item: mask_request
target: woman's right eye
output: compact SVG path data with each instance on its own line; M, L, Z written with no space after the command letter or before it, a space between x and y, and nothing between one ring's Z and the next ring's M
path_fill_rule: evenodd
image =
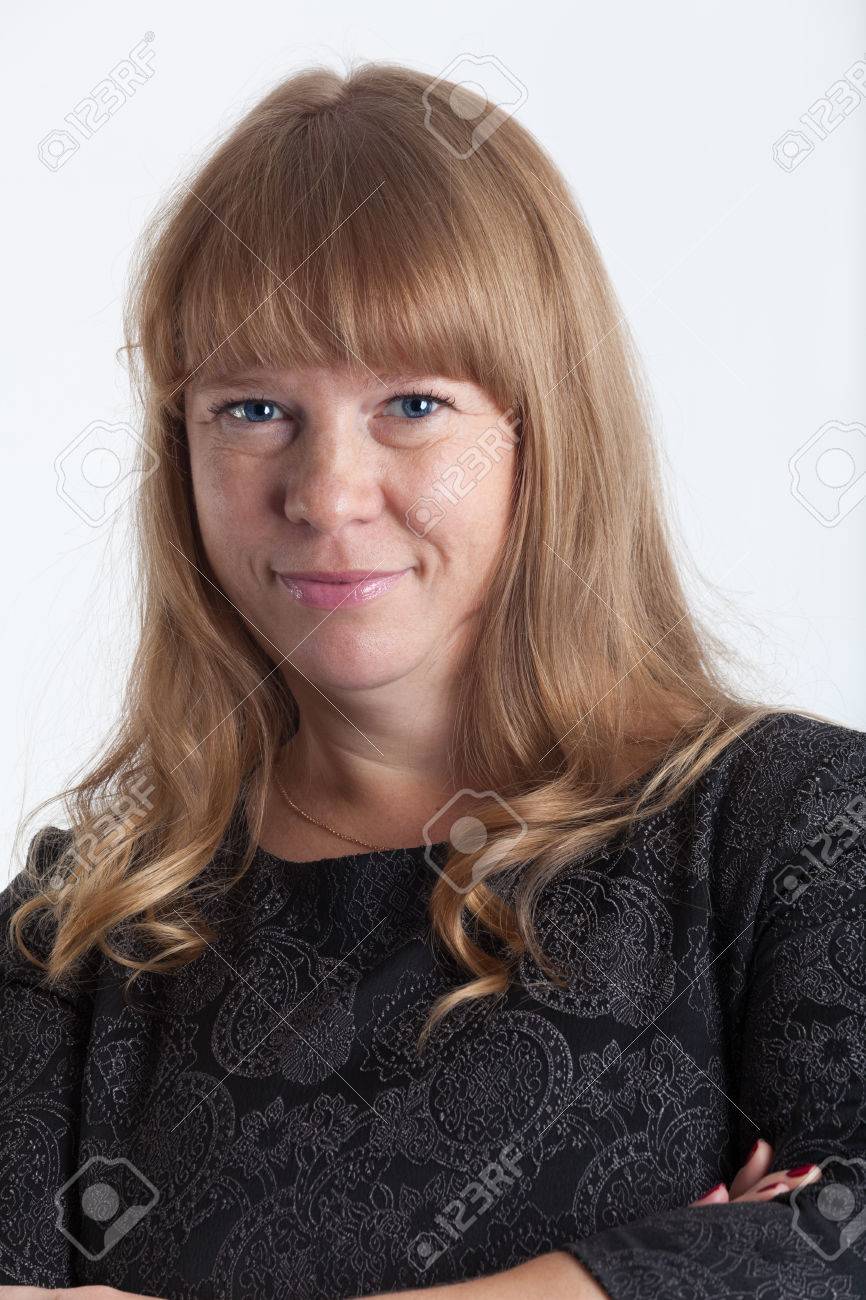
M216 417L227 414L238 423L272 423L277 422L272 417L274 412L283 412L282 417L278 416L275 418L291 418L277 403L265 398L248 398L231 399L220 404L213 405L208 408Z

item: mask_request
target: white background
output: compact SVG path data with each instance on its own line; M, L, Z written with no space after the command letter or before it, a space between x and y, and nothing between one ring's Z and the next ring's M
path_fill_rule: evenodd
M560 164L594 231L643 355L657 401L658 433L688 581L703 614L755 668L746 685L762 699L812 710L866 730L866 671L863 666L866 484L866 394L863 363L866 241L866 103L861 100L823 140L799 121L866 53L866 7L854 0L763 0L535 3L531 9L445 0L432 7L390 3L175 3L62 5L20 6L5 32L3 257L2 548L3 579L2 878L19 870L23 846L15 841L20 815L86 767L117 711L131 650L131 583L122 521L92 528L59 496L55 460L92 421L130 418L127 375L119 359L121 299L131 247L153 206L223 131L282 77L308 64L382 58L439 75L461 55L495 56L528 91L518 116ZM38 145L152 32L152 75L58 168L42 163ZM831 420L860 427L843 436L853 462L832 433L822 437L824 479L847 487L838 524L821 523L794 492L788 461ZM774 162L773 142L799 127L814 146L793 169Z

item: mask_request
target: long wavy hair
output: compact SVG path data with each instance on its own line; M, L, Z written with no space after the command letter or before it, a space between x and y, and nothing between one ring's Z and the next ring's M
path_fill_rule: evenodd
M194 960L218 934L202 907L215 885L206 869L228 842L240 807L246 828L231 880L240 881L254 857L275 762L298 725L298 707L280 667L287 657L264 651L214 578L198 531L184 421L183 390L189 379L260 365L366 366L470 378L514 415L516 470L509 534L467 648L451 749L453 768L490 797L474 811L487 828L487 842L472 853L451 849L435 884L428 901L432 935L466 976L432 1004L421 1038L457 1003L506 991L525 952L554 980L562 974L541 948L536 926L539 894L576 859L674 802L736 737L778 709L740 696L723 678L734 656L690 608L677 570L646 382L594 239L561 173L526 128L463 89L402 66L364 62L341 74L320 66L291 75L258 102L158 209L137 247L124 314L126 348L141 421L139 484L133 501L140 630L118 723L81 780L61 792L70 831L64 862L36 871L41 830L27 858L33 888L10 918L16 945L52 985L75 973L82 958L100 951L130 973L126 988L144 971L168 971ZM43 960L25 942L24 925L33 913L48 914L52 940ZM476 122L496 124L479 143ZM514 814L526 825L515 838Z

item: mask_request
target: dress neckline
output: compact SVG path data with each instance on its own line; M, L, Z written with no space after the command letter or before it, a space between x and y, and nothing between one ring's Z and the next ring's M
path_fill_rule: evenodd
M399 855L411 858L421 857L427 850L436 851L447 846L448 841L405 847L390 847L314 859L297 860L284 858L267 849L262 844L257 844L254 857L258 860L265 860L283 867L320 868L346 864L365 865L376 857L390 860Z

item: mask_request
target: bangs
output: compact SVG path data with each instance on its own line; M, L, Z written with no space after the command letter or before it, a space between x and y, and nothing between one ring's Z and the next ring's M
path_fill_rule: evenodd
M174 279L172 304L174 375L161 377L179 406L187 382L214 382L249 369L312 366L366 368L374 374L430 373L469 379L501 396L508 344L502 322L509 314L496 291L505 276L492 251L483 218L451 174L452 162L421 123L410 141L363 130L364 122L322 113L287 137L237 147L231 166L219 153L195 184L188 211L193 226Z

